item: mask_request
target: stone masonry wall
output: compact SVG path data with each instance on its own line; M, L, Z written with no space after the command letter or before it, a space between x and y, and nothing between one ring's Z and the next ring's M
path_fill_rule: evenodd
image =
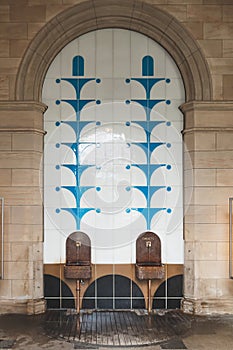
M189 209L185 218L185 296L187 301L183 308L187 311L198 313L220 311L233 312L233 282L228 277L228 248L228 198L233 195L232 175L233 171L233 147L232 143L233 119L233 6L232 0L147 0L147 3L162 9L176 18L191 34L196 40L204 53L211 74L213 87L213 101L202 103L193 103L184 105L185 121L184 139L192 159L192 168L185 167L186 188L191 186L193 193ZM43 149L43 121L42 117L45 107L39 104L27 103L19 106L20 102L15 103L15 83L21 60L31 41L43 26L58 14L83 1L77 0L0 0L0 196L4 196L6 201L5 224L5 280L0 281L0 298L6 301L5 311L17 311L11 305L9 300L17 299L22 301L22 308L18 311L32 313L44 311L44 305L30 303L30 300L39 300L43 297L42 284L42 247L43 235L42 200L39 179ZM190 172L194 173L194 182L189 184ZM223 300L223 307L217 305L217 300ZM27 298L29 303L24 305L23 298Z
M232 37L233 29L233 5L231 0L147 0L147 2L156 6L166 11L180 21L198 42L206 57L209 65L213 81L213 98L219 100L228 100L232 99L233 91L233 41ZM1 0L0 5L0 100L14 100L14 89L16 76L20 61L30 41L43 26L56 15L66 9L83 1L76 0Z

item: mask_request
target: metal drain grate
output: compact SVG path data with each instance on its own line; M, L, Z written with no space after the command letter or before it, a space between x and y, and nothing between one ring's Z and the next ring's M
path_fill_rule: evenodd
M183 342L182 340L178 339L172 339L170 340L165 342L161 344L160 345L161 349L167 349L171 350L176 349L187 349L187 348Z
M87 312L83 311L79 314L71 312L50 310L45 316L45 332L50 336L56 338L62 338L68 341L75 342L75 349L97 349L102 346L127 347L161 344L165 347L161 349L187 349L181 341L177 347L174 342L174 346L167 343L169 339L182 339L184 334L190 331L192 323L192 317L184 315L179 311L164 312L164 315L158 315L156 314L148 315L141 311L136 313L132 311L118 311L108 310Z
M96 346L89 344L84 344L80 342L74 342L74 349L81 349L79 350L84 349L100 349L98 348L100 347Z

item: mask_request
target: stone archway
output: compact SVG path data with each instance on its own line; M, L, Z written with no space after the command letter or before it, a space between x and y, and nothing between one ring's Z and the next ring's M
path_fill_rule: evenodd
M206 61L198 45L188 32L174 17L162 10L141 1L137 3L132 0L127 1L123 0L117 2L110 0L106 0L104 3L100 0L88 0L77 5L59 14L45 25L32 41L22 61L18 74L15 95L16 100L33 101L41 100L41 94L43 81L47 70L50 64L59 51L69 42L73 39L83 34L97 29L110 27L127 29L137 31L146 35L160 44L171 54L180 70L185 85L186 95L186 101L199 100L212 100L212 90L210 74Z
M44 26L31 42L23 58L18 72L15 93L15 98L17 102L41 101L42 87L46 73L52 61L60 50L73 39L83 34L97 29L108 28L118 28L127 29L139 32L149 37L154 40L166 49L175 61L181 73L184 82L186 93L186 102L199 101L206 101L206 103L212 100L212 85L210 73L205 59L197 43L188 32L176 19L166 12L151 5L141 2L136 3L132 0L121 0L117 2L110 0L103 2L100 0L87 0L63 12L55 17Z

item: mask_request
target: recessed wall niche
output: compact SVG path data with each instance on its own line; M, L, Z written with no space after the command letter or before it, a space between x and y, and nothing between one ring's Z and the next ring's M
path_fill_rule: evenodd
M185 92L179 71L170 55L157 43L141 34L121 29L104 29L88 33L72 41L56 56L47 73L43 88L43 102L49 106L45 116L45 155L44 159L45 173L44 185L45 247L44 263L63 263L65 259L65 240L72 231L81 230L90 236L92 243L92 263L135 263L135 241L138 234L149 229L159 235L162 245L162 263L183 263L183 233L182 220L183 214L182 191L182 143L181 132L183 125L183 118L178 108L184 101Z

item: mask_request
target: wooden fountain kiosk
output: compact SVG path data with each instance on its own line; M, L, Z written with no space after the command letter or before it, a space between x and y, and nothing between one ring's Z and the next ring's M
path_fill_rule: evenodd
M159 237L155 233L148 231L139 235L136 242L136 262L135 269L136 277L140 280L148 280L148 300L147 305L148 313L151 313L152 308L151 291L151 284L152 280L157 279L164 279L165 275L165 269L161 262L161 242Z
M64 267L64 274L65 278L70 279L76 279L76 309L78 314L80 311L80 295L81 281L84 280L90 279L92 274L91 265L91 243L90 239L87 234L82 232L78 231L69 235L66 241L66 264Z

